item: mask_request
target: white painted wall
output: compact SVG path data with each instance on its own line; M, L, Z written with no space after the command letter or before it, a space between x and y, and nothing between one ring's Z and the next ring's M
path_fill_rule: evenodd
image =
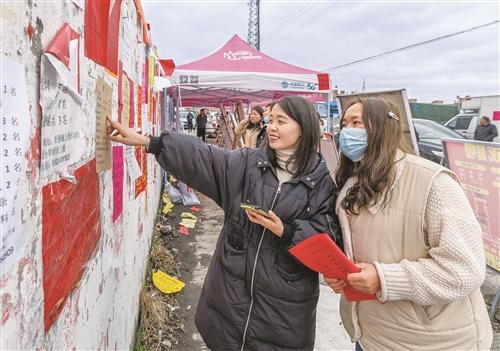
M25 199L22 213L24 244L20 261L8 272L3 272L0 282L2 309L0 346L2 350L23 349L131 349L133 341L138 311L139 292L142 285L152 232L160 194L161 172L153 156L148 157L148 189L134 199L133 188L126 170L124 177L124 212L116 222L112 224L112 182L111 171L105 171L99 175L101 207L101 238L78 286L67 301L61 314L49 331L45 335L43 322L42 249L42 207L41 184L39 176L39 159L40 143L36 136L39 131L41 116L38 103L40 62L41 53L64 23L68 23L72 28L81 34L80 55L81 93L84 98L82 120L86 153L77 166L85 164L95 157L95 77L103 74L103 68L84 56L84 11L75 6L72 1L59 1L41 2L27 0L23 2L0 2L1 39L1 58L7 57L24 65L27 87L31 124L32 148L26 153L21 180L21 194ZM108 77L107 81L113 85L113 118L117 119L117 83ZM30 22L35 30L31 42L25 31Z

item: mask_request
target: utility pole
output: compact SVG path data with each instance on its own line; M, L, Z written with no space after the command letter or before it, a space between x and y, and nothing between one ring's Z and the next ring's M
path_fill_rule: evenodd
M366 88L366 80L367 79L363 78L362 91L363 92L365 92Z
M250 45L260 51L260 0L249 0L248 4L249 6L249 17L248 28L247 41Z

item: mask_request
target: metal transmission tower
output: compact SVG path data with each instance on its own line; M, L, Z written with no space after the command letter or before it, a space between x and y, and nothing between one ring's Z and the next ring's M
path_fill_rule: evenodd
M249 10L248 34L247 41L249 44L258 50L260 50L260 0L249 0L248 4L250 9Z

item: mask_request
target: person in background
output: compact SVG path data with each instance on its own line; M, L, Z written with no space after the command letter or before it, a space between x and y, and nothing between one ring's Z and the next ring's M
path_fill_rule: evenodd
M197 132L197 136L202 138L203 142L207 141L206 140L206 132L207 120L206 109L202 108L196 119Z
M478 124L477 126L474 135L474 140L490 142L492 142L495 137L498 136L498 132L496 126L490 122L490 120L487 116L483 116L480 120L479 126Z
M238 137L242 137L244 147L256 147L260 146L265 137L266 133L266 129L263 125L263 119L264 109L260 106L253 106L250 112L249 116L239 123L239 124L235 129L235 135Z
M208 348L216 351L257 350L289 351L293 350L310 351L314 350L317 302L319 295L318 274L303 266L290 255L289 248L318 233L340 234L338 229L331 226L336 189L324 159L317 151L320 139L318 124L313 104L300 97L295 96L282 99L273 106L267 131L269 141L261 148L246 148L230 150L202 143L191 136L165 131L158 137L147 137L108 119L110 139L124 144L146 147L148 152L154 154L161 167L182 181L213 199L224 211L224 224L208 269L197 307L195 323ZM269 218L240 208L241 203L256 205L267 210Z
M263 115L263 123L265 127L268 124L269 120L269 115L271 111L274 104L274 102L269 102L265 107Z
M193 121L194 117L191 111L188 111L187 117L188 131L190 133L192 132L193 128Z
M318 111L317 114L317 116L318 120L321 133L325 132L324 131L324 121L321 117L321 116Z
M269 123L269 116L271 112L273 106L275 102L271 102L266 105L266 106L264 110L262 121L263 125L263 133L262 137L258 137L257 140L257 147L261 147L259 146L264 145L267 143L267 127Z
M376 299L350 303L342 295L340 306L341 317L345 328L359 350L489 350L492 342L492 329L480 287L485 277L485 260L481 228L455 174L441 166L405 151L401 143L402 137L400 115L396 106L385 100L369 98L356 101L346 109L341 119L340 143L341 157L336 179L340 191L335 205L343 235L345 254L357 264L361 272L348 274L347 281L324 278L337 294L348 284L363 293L376 294Z

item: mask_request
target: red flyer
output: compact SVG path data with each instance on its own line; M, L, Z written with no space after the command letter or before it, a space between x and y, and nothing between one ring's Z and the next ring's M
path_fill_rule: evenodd
M331 238L326 233L320 233L312 236L288 250L292 255L308 268L322 274L326 277L347 280L347 274L360 272L360 269L353 262L349 260ZM343 289L343 293L349 302L376 299L376 296L359 292L349 285Z

